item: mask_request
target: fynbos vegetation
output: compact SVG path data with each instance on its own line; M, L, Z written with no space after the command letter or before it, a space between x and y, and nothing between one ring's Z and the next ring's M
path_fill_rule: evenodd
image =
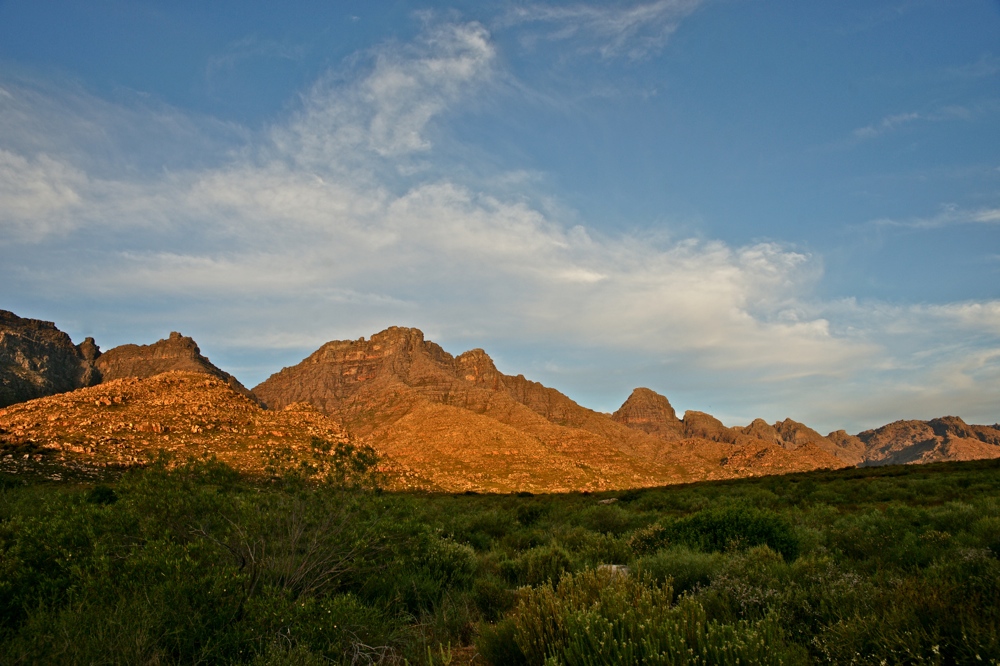
M994 461L814 473L603 494L521 495L398 494L381 491L371 451L316 441L316 460L284 465L277 456L271 480L247 480L219 462L152 466L97 485L30 483L8 476L0 493L0 650L5 663L318 664L324 663L659 664L937 664L1000 663L1000 466Z

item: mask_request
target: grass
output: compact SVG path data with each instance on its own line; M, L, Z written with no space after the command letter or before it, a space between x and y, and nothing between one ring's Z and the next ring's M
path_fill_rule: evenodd
M271 483L250 482L219 463L192 464L172 471L157 465L96 484L47 482L10 476L0 479L0 650L4 663L227 663L264 664L448 662L475 649L480 664L696 664L759 663L928 664L1000 663L1000 461L842 470L609 493L548 495L385 493L373 487L358 451L344 451L346 471L338 484L313 484L295 469ZM627 576L600 568L604 564L628 565Z

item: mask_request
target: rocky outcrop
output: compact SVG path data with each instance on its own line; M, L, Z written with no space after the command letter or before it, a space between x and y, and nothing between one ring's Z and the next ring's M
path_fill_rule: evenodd
M903 464L991 458L1000 458L1000 429L996 426L968 425L959 417L949 416L926 421L908 420L897 421L873 430L864 431L857 436L866 447L863 465Z
M845 430L839 430L831 432L827 435L827 439L831 441L838 449L841 453L837 455L853 465L857 465L864 461L866 449L864 442L856 436L848 434Z
M96 361L96 367L100 375L101 381L107 382L125 378L134 378L143 379L167 372L191 372L211 375L224 381L239 393L255 401L258 399L234 377L217 367L206 357L202 355L198 346L192 338L184 336L177 332L171 332L169 337L149 345L127 344L113 348L102 354Z
M714 441L729 443L735 443L737 439L737 434L734 430L727 427L720 421L709 414L693 410L687 410L684 415L683 422L685 436L689 437L702 438Z
M768 424L762 419L758 418L742 429L742 433L751 437L767 442L775 444L787 449L794 449L795 447L786 445L786 444L775 428Z
M667 398L647 388L635 388L623 405L610 417L615 421L629 427L667 439L681 439L684 435L684 424L676 415L675 411Z
M78 346L73 344L69 336L60 330L51 322L22 318L9 311L0 310L0 407L73 390L98 382L94 361L101 355L92 338L88 338Z

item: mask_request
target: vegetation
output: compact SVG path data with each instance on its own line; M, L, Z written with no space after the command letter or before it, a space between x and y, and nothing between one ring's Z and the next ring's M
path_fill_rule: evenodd
M0 478L0 653L7 664L215 663L270 664L465 663L478 652L478 663L509 664L961 664L1000 663L1000 463L991 461L824 472L613 493L534 496L399 494L379 492L372 451L345 446L329 451L317 441L317 463L294 466L276 456L272 482L249 481L212 460L174 468L158 463L99 485L41 483L13 477Z

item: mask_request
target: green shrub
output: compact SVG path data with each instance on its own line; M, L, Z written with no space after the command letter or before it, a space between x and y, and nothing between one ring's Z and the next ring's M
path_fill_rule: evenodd
M655 552L667 546L669 542L667 529L662 525L655 523L636 530L630 534L627 540L627 544L632 551L638 555L643 555Z
M659 583L670 583L676 592L680 594L708 586L723 566L725 558L722 554L696 551L684 546L676 546L636 560L635 565L637 569L646 573Z
M660 585L645 577L614 574L604 571L588 570L575 575L566 575L555 585L525 590L512 616L513 631L508 624L501 630L509 633L529 664L557 663L572 666L579 664L775 664L803 663L804 653L786 644L777 623L771 622L723 624L707 620L704 610L695 600L687 599L677 606L671 604L673 593L669 585Z
M580 524L589 530L600 533L619 535L629 530L632 526L632 518L629 513L616 504L610 505L600 505L588 508L581 512L578 517Z
M491 576L483 576L476 579L472 589L472 596L476 606L483 619L490 621L495 621L514 606L516 599L516 594L501 581Z
M505 618L494 625L486 624L480 625L475 644L478 652L491 666L523 666L528 663L515 638L517 629L514 618Z
M521 558L523 563L522 580L524 584L534 586L558 580L562 574L573 569L572 561L568 553L560 547L553 545L531 549Z
M740 505L732 507L705 510L666 525L667 538L672 542L685 544L708 551L722 551L732 549L744 549L760 545L766 545L789 561L795 559L799 553L799 543L789 522L773 512Z

